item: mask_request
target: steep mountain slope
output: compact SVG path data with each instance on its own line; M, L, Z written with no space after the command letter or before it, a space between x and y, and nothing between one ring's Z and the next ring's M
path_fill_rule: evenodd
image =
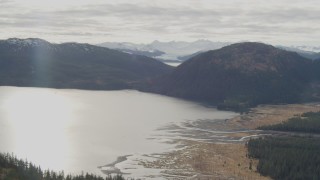
M46 41L39 39L14 39L4 40L0 41L0 85L29 86L64 88L99 89L113 89L126 88L132 82L156 77L162 75L171 71L171 67L164 64L156 60L144 56L132 55L109 49L86 44L71 43L57 44L52 44Z
M204 51L198 51L198 52L191 54L183 56L179 56L178 59L182 61L185 61L190 59L200 54L206 52Z
M265 103L285 103L296 102L300 100L300 96L306 85L308 85L312 78L312 61L302 57L295 53L278 49L272 46L259 43L248 43L235 44L216 50L203 53L196 56L179 66L170 74L166 76L150 82L148 86L144 88L145 90L172 96L220 104L226 107L237 106L250 106Z
M315 80L320 82L320 59L316 60L313 61L313 65L314 71L313 69L314 74L314 78ZM319 92L320 94L320 89Z

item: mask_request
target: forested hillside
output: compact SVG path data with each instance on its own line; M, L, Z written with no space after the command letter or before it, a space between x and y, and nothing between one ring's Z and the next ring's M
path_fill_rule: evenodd
M79 175L65 175L64 172L58 172L47 170L42 170L41 167L34 165L33 163L16 158L13 154L8 154L0 153L0 179L3 180L124 180L124 179L121 175L103 177L88 173Z
M157 77L165 74L171 71L171 67L151 58L145 56L133 55L101 47L85 44L73 43L53 44L41 39L9 39L0 41L0 85L44 87L63 88L94 89L119 89L128 88L132 82L144 80Z
M241 107L250 107L258 104L271 103L287 103L300 102L303 98L303 93L306 92L309 85L315 78L315 71L318 70L315 66L313 61L299 56L297 53L285 51L266 44L246 42L230 45L217 50L202 53L192 58L188 61L179 66L170 74L157 79L142 88L144 90L176 97L184 98L193 100L210 102L215 104L219 104L221 108L226 108L241 109Z

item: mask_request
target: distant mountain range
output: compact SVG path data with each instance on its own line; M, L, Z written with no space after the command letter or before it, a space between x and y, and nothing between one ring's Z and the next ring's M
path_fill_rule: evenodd
M97 46L107 47L113 49L117 49L125 52L129 50L134 54L141 54L141 52L149 52L151 53L158 52L149 56L155 58L162 60L182 60L181 57L193 54L193 53L206 51L214 49L218 49L227 45L232 44L227 42L214 42L206 40L199 40L194 42L189 42L177 41L165 42L155 41L149 44L145 44L123 43L118 43L116 42L112 43L108 42L100 44ZM148 54L143 54L146 55Z
M198 54L206 51L219 49L228 45L233 44L229 42L214 42L207 40L197 40L199 41L189 42L177 41L165 42L155 41L149 44L137 44L125 42L109 42L98 44L100 46L118 50L132 54L144 55L150 57L159 59L164 61L167 60L185 61ZM277 47L285 50L299 53L302 56L311 59L316 59L320 58L320 47L302 46L294 46L288 47L279 45L275 47Z
M289 47L293 48L305 51L312 52L318 52L319 54L320 50L320 46L311 46L299 45L297 46L291 46Z
M157 60L148 57L125 53L119 51L87 44L71 43L53 44L41 39L19 39L14 38L0 41L0 85L21 86L51 87L58 88L100 89L121 89L128 88L130 83L156 77L166 74L171 71L171 67L162 63Z
M172 73L156 79L141 87L142 90L181 98L214 103L219 105L219 107L237 109L254 106L258 104L273 103L286 103L301 102L308 98L308 100L320 100L319 96L320 90L319 86L316 82L320 80L320 71L319 62L313 61L303 57L294 52L285 51L270 45L259 43L239 43L230 45L217 50L208 51L197 55L176 68Z
M306 47L304 46L291 47L281 46L275 46L281 49L293 52L296 52L303 57L314 60L316 60L320 58L320 54L319 49L315 47L313 48L310 47L309 49L315 50L319 50L317 52L313 51L305 50L301 49L303 48L299 49L299 47Z

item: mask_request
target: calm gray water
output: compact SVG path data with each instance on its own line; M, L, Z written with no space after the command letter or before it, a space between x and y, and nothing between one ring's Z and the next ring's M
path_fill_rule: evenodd
M134 154L144 154L160 152L164 152L174 147L174 145L161 142L158 137L164 136L167 132L157 129L172 123L181 123L185 121L204 119L220 119L233 117L235 113L220 111L191 102L159 95L151 94L128 90L120 91L100 91L66 90L39 88L0 87L0 151L13 153L21 158L27 159L36 164L41 165L43 169L64 170L69 173L92 172L98 172L97 166L104 165L112 162L119 156Z
M181 63L182 62L165 62L165 64L175 67L179 66Z

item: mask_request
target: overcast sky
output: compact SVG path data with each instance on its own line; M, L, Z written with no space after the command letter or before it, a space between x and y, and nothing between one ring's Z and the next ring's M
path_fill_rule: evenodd
M206 39L214 41L260 41L273 44L294 45L307 45L320 46L320 0L0 0L0 39L6 39L12 37L26 38L35 37L43 38L52 42L63 42L70 41L96 43L111 41L123 41L141 43L148 43L154 40L167 41L194 41L200 39Z

